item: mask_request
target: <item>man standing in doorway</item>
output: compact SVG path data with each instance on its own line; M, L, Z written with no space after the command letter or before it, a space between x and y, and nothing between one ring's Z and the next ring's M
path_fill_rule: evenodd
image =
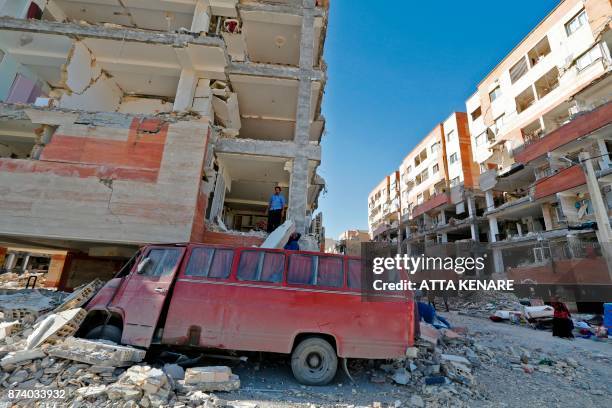
M267 232L270 233L278 227L281 223L282 217L285 210L286 204L285 198L281 193L281 187L276 185L275 189L275 193L271 197L269 201L268 211L268 215Z

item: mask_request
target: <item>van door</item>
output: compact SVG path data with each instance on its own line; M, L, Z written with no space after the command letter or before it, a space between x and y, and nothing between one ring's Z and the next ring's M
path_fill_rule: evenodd
M183 257L186 247L168 247L154 246L146 249L137 266L129 277L126 286L119 299L114 302L112 306L123 310L124 314L124 327L122 335L122 343L138 346L148 347L151 343L158 320L175 276L177 272L180 261Z

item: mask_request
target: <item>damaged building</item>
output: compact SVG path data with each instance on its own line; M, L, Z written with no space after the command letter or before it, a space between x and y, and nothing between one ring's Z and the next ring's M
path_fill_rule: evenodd
M261 243L265 237L268 201L276 186L281 186L288 204L287 217L295 222L297 232L309 232L324 180L316 174L321 158L320 143L324 128L321 106L326 77L322 52L326 31L328 7L327 1L303 0L254 1L222 0L110 0L102 2L64 0L0 1L0 213L0 235L3 249L18 246L66 251L50 261L47 285L71 288L89 279L83 270L107 279L141 243L198 241L243 246Z
M518 283L608 285L612 282L610 216L612 212L612 177L610 149L612 145L612 61L610 51L612 44L612 7L607 0L564 0L546 17L478 84L476 93L466 100L466 113L456 113L440 124L413 149L400 166L401 212L401 238L409 253L427 253L437 245L450 243L489 251L492 256L484 273L496 273L514 278ZM397 239L381 228L374 231L374 239ZM382 196L381 209L391 200ZM372 196L367 203L374 209Z

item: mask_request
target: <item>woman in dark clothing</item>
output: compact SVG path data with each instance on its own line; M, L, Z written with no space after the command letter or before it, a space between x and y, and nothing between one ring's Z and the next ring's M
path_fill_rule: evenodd
M554 298L550 305L554 308L553 323L553 336L564 338L574 338L572 331L573 329L573 323L571 319L571 315L568 309L565 304L561 302L558 298Z
M292 233L287 243L284 247L284 249L289 250L299 250L299 244L298 242L301 237L301 233Z

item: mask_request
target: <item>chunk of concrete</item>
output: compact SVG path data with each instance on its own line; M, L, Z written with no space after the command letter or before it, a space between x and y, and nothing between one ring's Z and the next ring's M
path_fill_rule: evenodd
M441 333L433 326L429 324L424 322L420 322L420 339L421 339L434 345L436 345L441 335Z
M200 367L188 368L185 373L185 384L195 384L211 382L220 382L229 381L230 377L232 373L230 368L226 366L211 366L209 367Z
M16 321L8 322L4 322L0 323L0 340L4 339L4 338L8 337L19 330L21 327L21 323L20 325L19 321L15 320Z
M63 342L47 349L47 353L52 356L99 366L108 367L119 367L130 366L143 360L146 354L146 350L141 350L131 347L112 344L100 341L89 340L70 337Z
M43 321L39 323L35 330L28 337L26 343L26 349L31 350L45 343L53 343L72 335L77 331L87 314L84 309L76 308L49 315Z
M287 220L281 225L269 234L265 241L259 246L262 248L271 248L282 249L287 242L292 233L295 231L295 223L291 220Z
M0 360L0 365L3 369L22 362L43 358L47 355L41 350L18 350L20 351L10 352Z

